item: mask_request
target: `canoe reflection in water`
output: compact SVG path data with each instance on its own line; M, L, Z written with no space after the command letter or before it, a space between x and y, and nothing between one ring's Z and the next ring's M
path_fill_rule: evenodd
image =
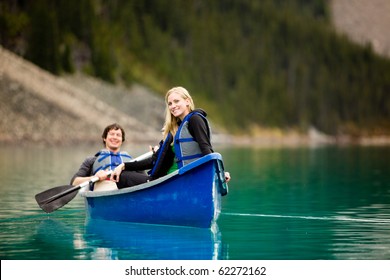
M210 228L199 228L145 224L141 224L93 219L86 219L86 240L93 239L94 243L89 245L95 247L92 259L121 259L164 260L190 260L194 259L205 260L225 258L222 255L224 250L221 241L221 235L216 223Z

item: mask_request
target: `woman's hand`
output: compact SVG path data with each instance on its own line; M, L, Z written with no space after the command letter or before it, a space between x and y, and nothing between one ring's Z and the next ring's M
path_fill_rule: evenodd
M157 146L151 147L153 146L149 146L150 151L153 151L151 152L156 153L158 151L159 147L160 146L155 145Z
M111 175L111 176L110 180L115 182L119 182L120 176L121 173L124 168L124 164L123 163L119 165L113 170L113 171Z
M225 181L228 182L230 181L231 177L229 172L225 172Z

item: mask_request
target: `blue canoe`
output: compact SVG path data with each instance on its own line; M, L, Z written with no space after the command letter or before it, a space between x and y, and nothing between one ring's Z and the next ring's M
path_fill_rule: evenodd
M226 195L228 190L224 177L224 171L222 157L219 153L212 153L201 158L187 165L172 173L158 179L143 184L128 188L116 190L98 192L88 191L80 193L85 199L88 218L138 223L174 225L206 228L210 228L217 219L221 210L221 196Z

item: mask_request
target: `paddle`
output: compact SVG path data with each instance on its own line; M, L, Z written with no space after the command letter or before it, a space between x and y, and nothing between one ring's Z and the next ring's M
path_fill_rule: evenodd
M88 181L82 183L76 186L68 185L64 185L52 188L42 192L35 195L36 200L41 209L48 213L50 213L60 208L72 200L77 194L79 190L87 186L92 183L99 181L99 177L95 176ZM131 160L132 161L139 161L151 157L154 152L150 151ZM107 171L107 175L111 175L112 171Z

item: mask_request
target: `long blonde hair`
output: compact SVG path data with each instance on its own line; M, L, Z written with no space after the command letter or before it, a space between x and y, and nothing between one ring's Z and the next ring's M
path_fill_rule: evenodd
M188 99L189 101L189 108L190 112L194 110L195 106L192 98L188 91L183 87L178 86L180 87L174 87L167 91L165 98L166 107L165 110L165 122L162 131L164 140L170 131L174 137L178 129L178 123L179 119L171 114L168 104L168 98L172 93L176 93L180 94L181 97L186 100Z

